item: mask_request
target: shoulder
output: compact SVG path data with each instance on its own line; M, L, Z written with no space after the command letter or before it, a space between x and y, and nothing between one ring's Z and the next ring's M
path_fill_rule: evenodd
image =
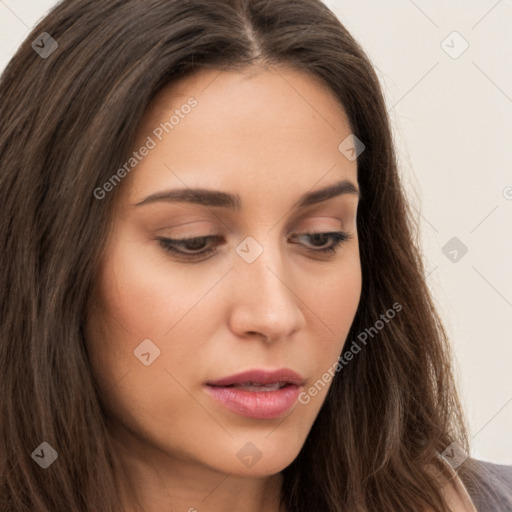
M474 489L468 486L468 492L476 507L479 512L512 512L512 465L504 465L473 459L473 463L477 466L483 482L496 498L491 498L480 489ZM503 508L501 501L507 501L511 504Z
M471 476L470 481L466 481L466 477L459 476L450 466L446 466L452 477L440 488L444 498L451 512L512 512L512 466L496 464L471 458L470 463L472 469L477 475L477 481ZM425 512L432 512L428 508Z
M508 484L508 488L512 493L512 465L502 465L484 461L473 459L478 465L481 469L483 474L493 481L499 483Z

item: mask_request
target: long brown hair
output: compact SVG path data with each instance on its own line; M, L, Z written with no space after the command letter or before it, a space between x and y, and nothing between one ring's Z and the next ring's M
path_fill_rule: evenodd
M112 454L97 385L92 377L82 328L98 265L108 234L119 187L99 201L93 193L128 159L143 112L161 88L201 68L240 70L253 64L288 65L321 79L339 100L348 115L353 133L366 145L358 160L358 180L362 195L357 218L363 278L362 297L347 343L376 322L394 303L403 308L335 378L325 402L298 457L284 471L282 499L290 512L402 511L447 510L439 490L441 481L427 471L427 466L442 468L437 455L454 441L469 452L466 430L450 369L450 354L445 334L428 291L418 246L417 227L402 191L384 99L375 73L366 55L335 16L318 0L63 0L37 25L5 69L0 82L0 244L0 379L0 509L15 512L98 512L119 510ZM57 450L59 462L42 471L30 455L44 441ZM59 46L44 59L31 45L45 31ZM466 485L478 485L477 465L470 458L457 469Z

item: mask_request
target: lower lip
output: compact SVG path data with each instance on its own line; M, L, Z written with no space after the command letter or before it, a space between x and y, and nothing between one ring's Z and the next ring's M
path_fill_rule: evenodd
M211 395L228 409L240 415L258 419L272 419L277 418L283 415L296 403L301 387L294 385L288 385L278 390L272 391L251 391L243 390L233 387L219 387L206 385L206 388Z

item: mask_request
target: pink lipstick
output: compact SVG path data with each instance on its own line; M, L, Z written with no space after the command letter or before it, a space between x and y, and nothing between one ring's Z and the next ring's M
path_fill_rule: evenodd
M304 384L304 380L299 374L288 369L280 369L275 371L253 370L248 371L206 383L206 388L210 395L228 409L240 415L257 419L273 419L284 415L296 402L299 394Z

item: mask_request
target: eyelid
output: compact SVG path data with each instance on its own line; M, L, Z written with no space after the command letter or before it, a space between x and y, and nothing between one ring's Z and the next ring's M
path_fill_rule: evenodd
M216 251L216 247L224 244L216 244L215 247L208 247L205 249L189 252L178 249L177 246L195 241L205 241L217 239L223 240L224 238L218 235L203 236L171 239L172 238L158 237L156 238L164 250L172 254L176 259L189 260L191 263L205 260L208 256ZM306 232L292 234L292 238L298 238L310 236L321 235L325 236L333 242L327 247L316 249L312 246L308 246L304 249L310 253L319 256L330 257L335 255L340 249L343 243L353 239L353 234L343 231L310 230ZM292 242L297 245L301 245L300 243Z

